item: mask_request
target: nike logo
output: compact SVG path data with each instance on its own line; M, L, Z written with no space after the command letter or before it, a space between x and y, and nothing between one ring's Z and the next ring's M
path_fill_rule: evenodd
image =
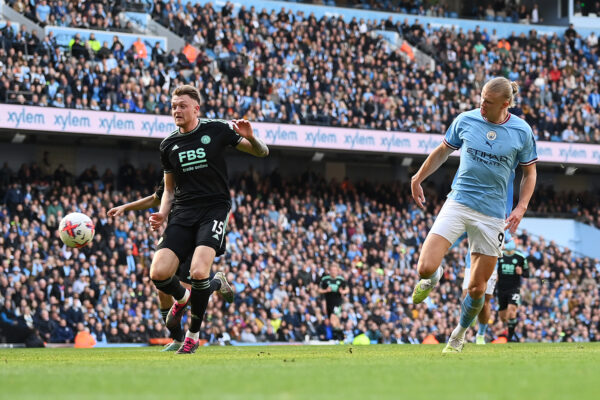
M173 146L172 150L175 150L179 148L179 147L177 144Z

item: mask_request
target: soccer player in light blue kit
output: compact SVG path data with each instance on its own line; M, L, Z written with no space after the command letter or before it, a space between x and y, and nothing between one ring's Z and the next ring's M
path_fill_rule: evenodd
M490 301L492 299L498 277L497 269L494 269L492 275L487 282L484 300L484 304L480 312L477 317L479 322L478 327L478 331L476 335L476 344L481 345L486 345L485 338L491 313L491 306ZM508 217L512 211L513 201L513 184L515 175L514 171L510 174L507 190L505 216ZM468 287L470 282L471 260L470 254L467 254L465 261L465 266L463 283L462 287L463 291L462 297L464 298L468 292ZM466 232L455 243L453 247L466 238ZM510 234L505 232L505 246L509 241Z
M460 322L453 331L443 352L461 352L464 345L466 331L483 306L487 280L491 276L502 253L505 229L515 232L526 211L536 183L536 147L531 128L525 121L509 113L508 108L514 105L514 97L518 92L518 84L500 77L488 81L482 89L480 108L460 114L449 127L443 142L428 157L411 181L412 196L419 207L424 208L425 199L421 183L441 166L453 151L461 149L460 164L450 193L423 245L418 263L418 272L421 278L413 291L413 303L417 304L423 301L439 281L442 274L440 264L449 247L466 231L468 236L471 260L471 275L467 294L462 302ZM509 178L517 165L521 165L523 172L520 188L519 202L505 221L505 210Z

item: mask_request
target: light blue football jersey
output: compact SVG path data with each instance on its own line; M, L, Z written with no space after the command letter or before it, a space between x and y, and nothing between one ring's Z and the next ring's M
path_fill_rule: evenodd
M503 123L497 124L486 121L478 108L459 115L453 122L446 133L444 143L449 147L456 150L461 149L460 164L455 176L448 198L452 199L483 214L502 219L506 218L507 201L509 186L512 188L511 176L514 172L517 165L530 165L537 161L536 145L531 128L525 121L509 113L507 119Z
M507 190L506 206L505 213L505 217L508 217L512 211L513 205L514 184L515 172L514 169L509 178ZM459 245L467 236L466 232L459 237L451 247L453 248ZM468 251L465 260L465 268L468 269L471 267L471 262L470 251ZM505 237L509 232L508 229L505 233Z

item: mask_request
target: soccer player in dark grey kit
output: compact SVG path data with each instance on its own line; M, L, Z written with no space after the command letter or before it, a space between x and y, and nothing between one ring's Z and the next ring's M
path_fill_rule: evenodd
M154 194L135 201L111 208L108 212L108 216L117 217L129 211L145 210L151 208L160 206L160 202L164 191L164 180L163 178ZM225 275L220 271L215 274L214 279L220 280L220 289L218 284L212 284L211 289L216 291L226 301L230 303L233 301L233 291L226 279ZM178 323L167 327L173 342L166 345L162 351L177 351L181 346L183 342L184 332L180 324ZM188 257L183 263L179 265L177 272L177 277L186 289L191 289L190 274L190 269L191 257ZM159 290L158 297L161 315L165 324L167 316L174 301L172 296L166 294Z
M348 294L349 290L346 281L343 276L340 275L340 270L337 263L333 263L328 274L323 276L320 281L319 288L319 292L324 296L326 303L327 317L331 316L331 314L341 312L340 309L343 301L342 296Z
M515 341L515 328L518 322L517 313L517 309L521 302L520 288L521 284L521 278L529 278L529 266L526 256L520 252L516 250L515 238L505 244L503 255L498 261L497 271L498 273L498 281L497 292L499 307L499 315L501 320L508 325L508 341Z
M225 121L221 120L199 119L200 95L195 87L184 85L175 89L172 95L172 115L178 128L160 144L165 187L159 211L149 216L152 229L159 229L169 216L168 224L161 238L151 266L150 276L158 290L173 296L176 300L167 316L166 323L169 327L179 322L187 304L191 303L191 322L183 344L177 354L191 354L198 348L199 332L210 294L220 284L219 280L208 281L213 258L224 253L225 230L231 207L229 192L227 167L224 156L225 147L231 146L258 157L266 157L269 152L268 147L259 139L254 136L250 122L243 120ZM191 253L192 259L190 268L191 290L184 289L175 275L179 263L187 258Z

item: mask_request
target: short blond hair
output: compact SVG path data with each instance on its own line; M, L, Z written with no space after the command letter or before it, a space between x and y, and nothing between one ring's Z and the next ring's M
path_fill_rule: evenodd
M519 91L519 86L517 82L511 81L506 78L502 77L498 77L490 80L484 85L483 89L487 89L489 91L502 94L509 102L509 107L515 107L515 98Z
M189 85L183 85L178 87L172 92L172 96L180 96L187 95L199 104L201 103L200 96L198 89L193 86Z

